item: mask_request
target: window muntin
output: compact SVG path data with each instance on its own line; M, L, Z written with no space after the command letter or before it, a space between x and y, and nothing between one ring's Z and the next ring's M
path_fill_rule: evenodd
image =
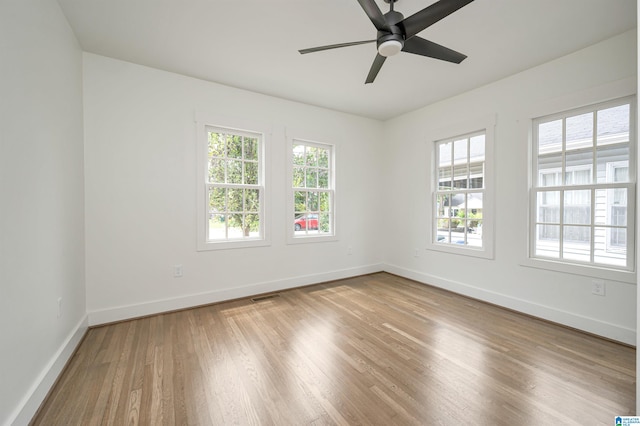
M458 137L435 142L436 172L437 185L434 195L435 216L434 229L434 244L480 249L484 248L483 235L483 218L485 194L485 174L486 132L477 132Z
M334 151L332 146L318 143L299 140L294 139L292 145L292 174L291 178L294 218L292 226L293 230L293 238L332 236L335 234L334 215L334 190L333 161Z
M633 224L628 222L627 201L636 189L629 170L635 170L635 163L631 154L634 145L632 141L631 102L629 98L537 119L533 122L533 170L531 202L532 208L531 245L530 256L536 258L626 270L634 270Z
M205 130L207 149L207 171L205 180L207 224L205 242L224 242L258 240L264 239L263 225L264 209L264 199L262 147L262 134L207 126Z

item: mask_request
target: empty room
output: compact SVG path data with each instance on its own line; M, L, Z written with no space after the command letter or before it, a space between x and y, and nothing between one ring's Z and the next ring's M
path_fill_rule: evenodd
M0 425L229 425L360 425L516 424L610 425L638 420L637 364L638 294L637 5L633 0L326 0L321 2L277 0L0 0Z

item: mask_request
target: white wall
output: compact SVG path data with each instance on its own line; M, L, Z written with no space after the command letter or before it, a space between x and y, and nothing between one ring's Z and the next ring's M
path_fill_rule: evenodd
M85 120L87 300L90 325L136 316L380 270L379 231L380 204L379 183L379 148L383 123L279 99L84 53L84 106ZM196 182L196 113L211 116L215 124L235 126L237 121L264 124L272 130L266 142L269 156L267 170L270 185L268 230L271 236L271 245L267 247L196 252L196 190L202 187ZM297 128L301 137L326 136L337 148L337 198L339 240L334 242L286 245L286 233L292 225L286 220L285 130ZM184 277L173 278L175 264L183 265Z
M636 93L637 34L633 31L511 77L391 120L385 124L385 139L393 141L383 154L387 162L387 185L385 193L391 195L385 217L393 225L386 234L384 258L387 270L462 293L635 345L636 327L636 292L635 275L631 283L618 281L614 276L606 277L606 297L591 295L591 277L556 272L523 266L527 245L527 202L528 134L531 118L616 97ZM495 189L496 209L495 256L493 261L425 250L428 224L423 219L429 207L430 141L444 128L488 115L496 118L496 177ZM420 257L414 257L414 248L420 248Z
M83 154L81 76L81 51L57 3L52 0L3 0L0 4L0 347L0 423L26 424L38 407L86 328L84 263ZM60 318L57 299L62 297Z

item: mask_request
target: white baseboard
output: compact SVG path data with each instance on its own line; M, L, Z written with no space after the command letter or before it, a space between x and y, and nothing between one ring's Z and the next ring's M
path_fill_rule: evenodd
M300 276L253 284L173 298L111 308L88 312L89 325L93 326L166 312L246 297L324 282L383 271L383 264L373 264L354 268L333 271L324 273Z
M59 349L52 357L35 381L12 414L9 417L7 425L19 426L28 425L51 389L68 361L71 357L88 329L88 319L86 314L74 328L65 340Z
M384 271L423 283L437 287L480 300L573 328L577 329L623 343L634 346L636 345L636 330L627 328L569 312L560 310L521 299L490 291L464 283L425 273L389 264L384 264Z

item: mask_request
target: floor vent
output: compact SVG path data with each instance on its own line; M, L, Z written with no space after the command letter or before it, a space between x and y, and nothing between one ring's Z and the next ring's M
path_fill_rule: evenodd
M269 295L260 296L252 298L251 297L251 301L256 302L258 302L266 300L280 297L280 295L278 294L267 294Z

